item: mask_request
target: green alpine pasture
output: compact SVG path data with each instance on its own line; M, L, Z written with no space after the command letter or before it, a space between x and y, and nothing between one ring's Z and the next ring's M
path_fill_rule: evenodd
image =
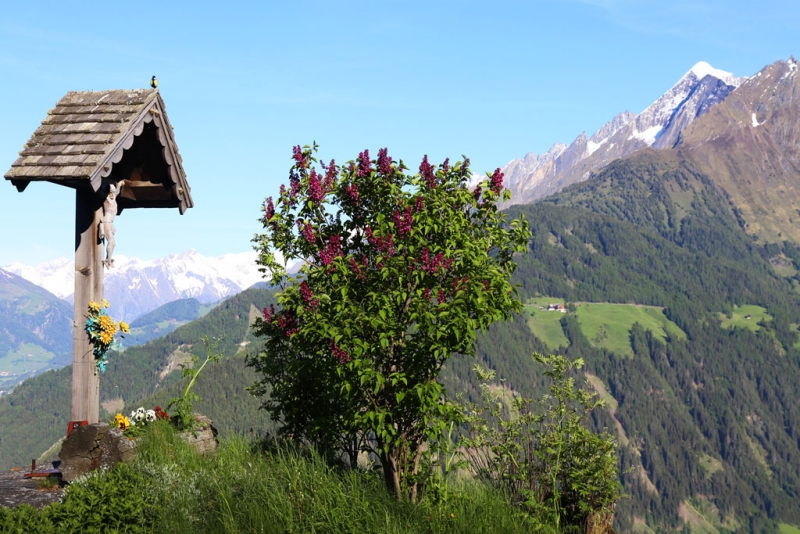
M633 324L638 323L645 329L651 331L662 341L672 338L677 339L685 339L686 335L678 326L667 318L660 307L629 304L595 303L575 303L576 313L583 333L596 348L603 348L620 355L634 356L630 344L630 331ZM568 340L564 333L560 322L564 314L554 311L547 311L547 305L565 303L562 299L547 297L538 297L529 300L524 310L528 316L528 325L533 333L551 349L569 345Z
M739 328L747 328L754 332L759 330L761 327L758 323L764 321L772 321L773 317L767 313L766 309L760 306L752 305L744 305L740 306L735 306L731 318L724 314L720 313L721 327L730 329Z
M568 346L569 342L563 331L559 320L563 317L562 313L546 310L549 304L565 303L564 301L556 298L542 297L530 299L523 309L527 318L527 323L532 333L546 344L551 349L556 349L561 346Z
M779 528L780 534L800 534L800 529L796 526L784 523L780 523Z
M0 357L0 372L8 372L12 374L23 374L39 370L47 367L55 355L38 345L30 343L23 343L14 350L10 350L4 356Z

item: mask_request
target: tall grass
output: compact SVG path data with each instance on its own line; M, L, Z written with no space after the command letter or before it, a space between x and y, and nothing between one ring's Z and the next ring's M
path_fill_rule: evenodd
M427 501L417 505L396 502L388 494L378 473L360 470L343 470L332 467L312 451L282 445L264 448L238 438L223 442L215 455L206 457L198 456L165 425L155 427L143 441L136 462L149 484L145 491L155 492L159 505L154 532L285 533L325 532L338 533L400 533L411 532L434 533L491 533L543 531L532 519L516 510L500 492L476 482L470 481L456 488L444 507Z
M462 481L452 488L445 504L437 504L428 500L416 505L396 502L385 489L380 473L370 471L334 468L312 451L285 445L271 445L235 438L222 442L215 455L200 456L176 434L167 422L156 422L140 440L134 464L122 464L108 471L96 471L80 479L67 488L63 502L38 511L25 504L14 509L0 508L0 532L49 532L234 533L501 533L554 532L513 506L501 492L475 481Z

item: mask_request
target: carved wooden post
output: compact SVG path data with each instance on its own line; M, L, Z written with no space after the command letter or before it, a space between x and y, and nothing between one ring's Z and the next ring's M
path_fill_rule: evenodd
M99 421L99 376L96 370L95 358L85 330L88 304L92 301L99 302L103 300L103 247L98 238L98 227L103 214L102 205L102 196L88 187L76 189L74 310L73 343L72 421L86 421L91 424Z
M101 222L110 245L106 265L113 266L113 218L124 209L141 208L178 208L182 215L193 203L172 128L167 117L164 103L157 89L136 89L93 92L69 92L61 99L35 131L5 176L21 193L31 181L50 182L76 189L72 411L68 429L82 422L95 423L99 418L99 379L92 347L85 329L89 303L103 301L103 247L98 232ZM115 197L107 203L108 212L103 223L103 204L109 189Z

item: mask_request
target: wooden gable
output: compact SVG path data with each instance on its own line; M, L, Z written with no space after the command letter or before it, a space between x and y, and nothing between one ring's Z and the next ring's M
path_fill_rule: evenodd
M136 89L93 92L68 92L48 114L4 177L22 192L31 181L46 181L75 188L90 187L97 192L104 183L126 180L117 200L119 209L143 207L178 207L181 214L194 205L172 129L166 114L164 103L157 89Z

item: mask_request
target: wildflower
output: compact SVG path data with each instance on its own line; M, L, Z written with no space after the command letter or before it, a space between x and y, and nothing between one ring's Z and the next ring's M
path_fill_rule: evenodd
M149 423L154 422L156 419L156 412L153 410L147 410L145 414L145 420Z
M128 428L131 426L129 418L124 416L120 413L117 413L114 418L112 422L112 426L119 428L124 432Z
M120 321L119 326L120 330L124 333L130 333L130 329L128 324L126 322L122 321Z
M95 314L99 313L101 308L99 304L95 301L91 301L88 306L90 313Z
M103 308L108 308L110 305L106 299L103 299L102 302Z

